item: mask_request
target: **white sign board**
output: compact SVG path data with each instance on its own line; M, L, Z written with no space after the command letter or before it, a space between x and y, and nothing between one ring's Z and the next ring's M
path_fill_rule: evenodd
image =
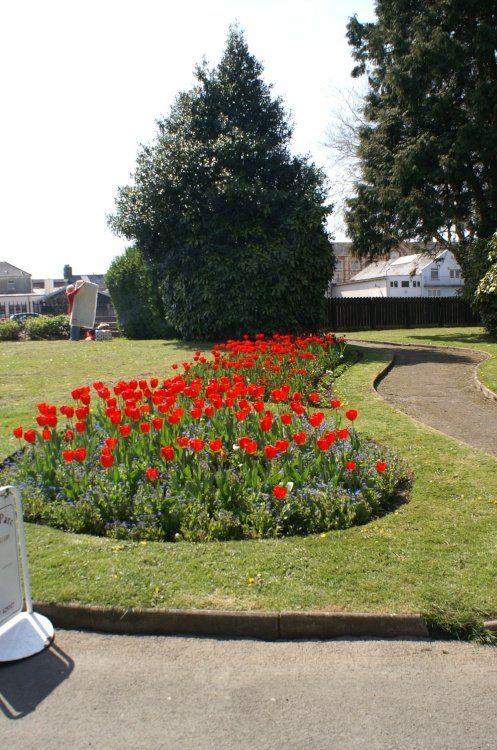
M19 562L19 552L17 534L15 499L12 495L8 495L4 498L0 498L0 626L22 610L23 604L21 573Z
M98 285L90 282L85 282L79 289L78 293L73 297L73 306L70 320L70 324L74 326L79 326L85 328L93 328L95 323L97 301Z
M0 488L0 663L25 658L39 652L50 645L54 636L53 626L47 618L33 611L23 522L22 504L18 488L11 486Z

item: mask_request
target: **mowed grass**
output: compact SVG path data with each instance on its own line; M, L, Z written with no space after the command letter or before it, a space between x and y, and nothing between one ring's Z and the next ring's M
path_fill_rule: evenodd
M359 411L358 429L406 456L415 475L409 503L366 526L305 538L201 544L137 544L69 534L28 524L26 529L33 595L36 600L134 607L204 608L248 610L304 610L421 613L431 621L456 631L460 623L495 618L497 611L497 459L428 428L389 407L372 389L373 378L387 365L387 352L364 348L361 363L349 369L337 384L337 395ZM40 400L64 404L71 388L100 379L111 383L122 377L166 375L170 363L190 358L197 345L184 346L176 342L132 342L117 340L93 344L63 342L0 344L0 367L3 385L0 412L2 421L1 450L4 457L15 447L9 436L12 425L32 426L33 406ZM481 329L424 329L420 331L354 332L351 338L483 347L496 359L497 343L467 339L484 335ZM485 383L492 388L492 375Z

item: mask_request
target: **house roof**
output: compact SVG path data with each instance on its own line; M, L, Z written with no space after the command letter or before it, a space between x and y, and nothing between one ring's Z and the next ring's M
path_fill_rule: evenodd
M30 277L30 274L18 268L7 262L0 261L0 277L15 277L17 278L22 277Z
M435 258L432 256L424 254L414 254L384 261L377 261L368 265L356 274L352 276L348 283L395 276L413 276L421 273L423 269L430 265L434 262ZM441 257L448 251L444 251L444 253L440 253L437 257Z

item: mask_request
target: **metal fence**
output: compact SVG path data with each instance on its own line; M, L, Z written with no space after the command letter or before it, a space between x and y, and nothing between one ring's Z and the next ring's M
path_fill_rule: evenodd
M438 326L466 326L479 325L480 321L471 308L468 302L460 298L449 297L429 298L405 297L407 298L331 298L327 300L327 325L335 331L390 328L404 328Z

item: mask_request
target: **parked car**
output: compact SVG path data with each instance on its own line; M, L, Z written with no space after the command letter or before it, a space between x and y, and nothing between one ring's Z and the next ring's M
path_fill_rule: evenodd
M26 319L30 317L40 317L40 314L32 312L19 312L21 313L17 313L10 315L10 320L15 320L21 323L25 322Z

